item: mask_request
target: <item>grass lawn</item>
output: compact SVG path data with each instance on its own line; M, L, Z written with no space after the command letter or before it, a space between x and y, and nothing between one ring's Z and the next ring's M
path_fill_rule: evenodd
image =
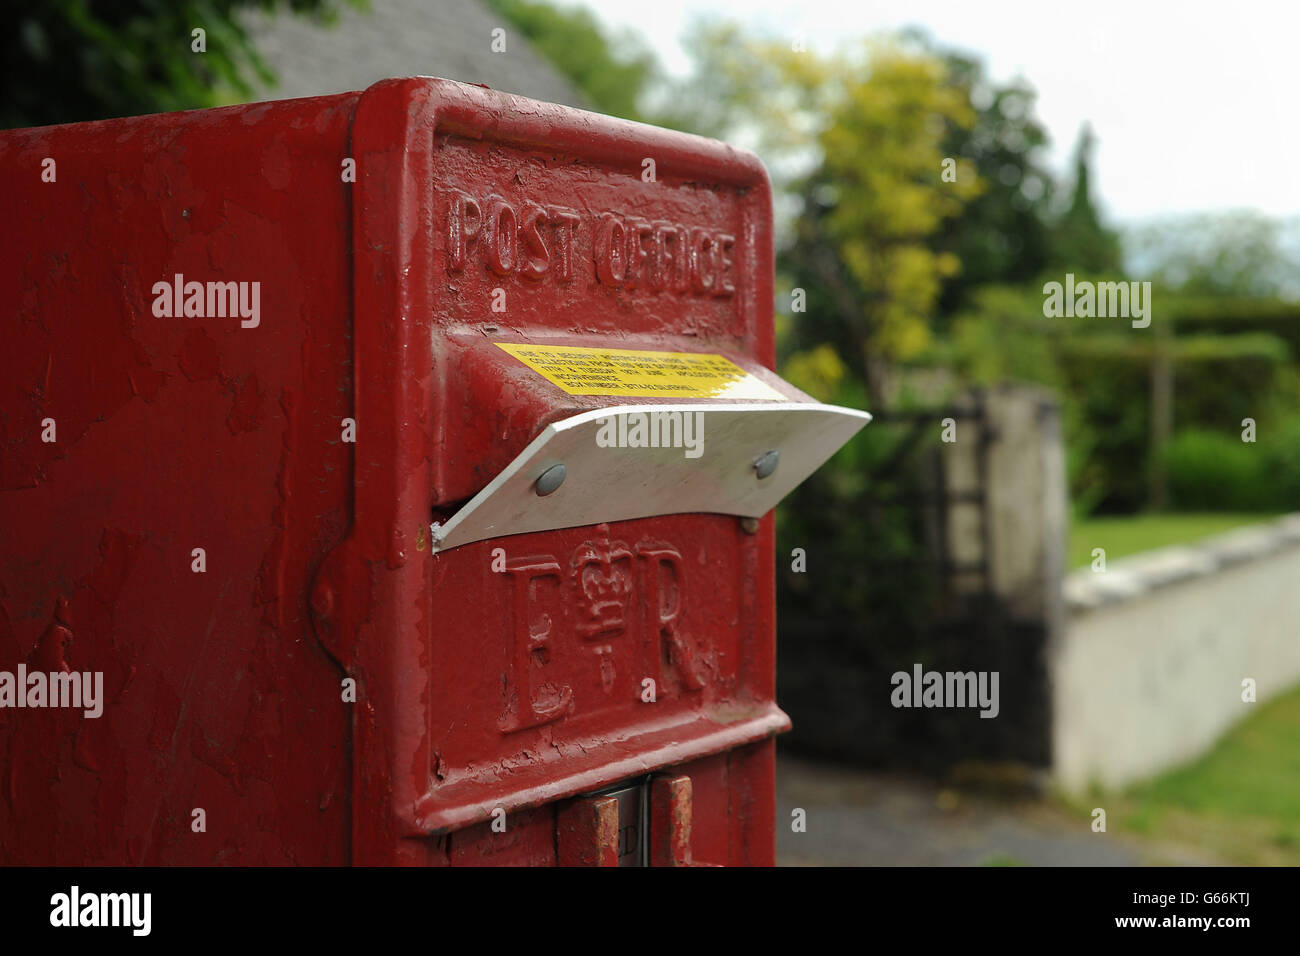
M1067 568L1071 569L1090 566L1094 547L1105 548L1107 562L1122 556L1168 545L1186 543L1240 526L1268 521L1276 516L1264 513L1159 513L1128 516L1091 518L1076 522L1071 529Z
M1300 865L1300 710L1300 687L1258 706L1258 711L1225 734L1211 751L1197 761L1120 794L1096 798L1106 807L1111 824L1165 843L1178 843L1214 854L1225 862L1249 865Z

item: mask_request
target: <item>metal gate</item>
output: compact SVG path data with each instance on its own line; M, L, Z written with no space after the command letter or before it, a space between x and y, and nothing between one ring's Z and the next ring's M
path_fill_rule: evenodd
M1039 765L1047 760L1046 687L1042 657L1045 635L1039 622L1015 621L995 595L989 502L989 448L999 438L980 391L957 404L873 411L874 420L838 458L786 500L778 522L778 698L795 725L784 744L794 750L880 765L943 769L962 759L1016 760ZM949 710L897 710L890 703L891 675L916 665L942 671L998 671L1003 677L1001 719L983 720ZM799 548L806 552L804 571L795 567Z

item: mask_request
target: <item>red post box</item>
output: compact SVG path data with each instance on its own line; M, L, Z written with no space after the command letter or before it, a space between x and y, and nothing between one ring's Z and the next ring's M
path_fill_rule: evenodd
M1 300L9 315L0 371L0 860L10 864L772 864L774 853L773 736L789 725L774 699L773 505L867 421L866 414L819 405L774 375L771 191L758 160L724 144L435 79L386 80L362 93L0 133Z

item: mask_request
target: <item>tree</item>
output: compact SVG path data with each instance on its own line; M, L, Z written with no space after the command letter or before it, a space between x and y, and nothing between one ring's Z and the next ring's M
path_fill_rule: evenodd
M233 94L253 96L250 74L269 83L274 74L257 52L239 15L243 10L287 8L328 20L337 15L340 0L119 0L112 4L93 4L88 0L51 0L14 9L0 39L0 128L35 126L219 105ZM203 52L197 52L195 30L202 30Z
M752 146L763 156L777 192L778 268L786 284L803 291L807 309L784 319L783 352L800 367L810 364L797 356L829 345L878 406L883 399L885 370L893 362L918 356L930 343L932 319L944 283L959 273L958 256L940 242L941 233L986 186L983 177L967 163L952 182L944 174L950 140L976 123L968 88L951 82L950 67L908 38L867 43L854 55L824 58L791 42L753 36L732 23L711 23L696 28L690 50L696 62L694 74L679 90L673 105L678 126Z
M1090 192L1090 162L1095 139L1089 125L1085 123L1076 145L1073 162L1074 174L1069 203L1063 214L1053 227L1053 264L1059 267L1093 273L1109 273L1117 271L1121 266L1120 245L1117 235L1102 225Z
M487 0L488 5L512 23L529 41L532 46L577 87L597 110L620 117L639 120L644 118L639 101L658 69L653 55L631 36L608 37L592 14L584 9L562 9L541 0Z
M863 63L838 65L844 88L818 139L823 161L803 186L804 209L796 225L796 241L784 257L796 286L820 290L816 307L794 324L793 342L801 349L829 341L860 376L874 405L883 403L884 371L891 362L915 357L930 344L931 320L944 280L955 275L961 265L954 253L933 248L933 239L945 221L954 218L984 187L975 170L961 170L954 181L944 180L944 137L952 127L969 128L976 119L963 90L947 84L942 62L889 45L877 45Z
M963 166L979 172L986 188L967 202L959 215L946 222L935 236L934 249L954 255L961 262L960 272L946 279L939 304L940 315L947 316L972 303L972 292L985 285L1031 282L1042 274L1049 261L1049 211L1047 207L1053 187L1053 177L1042 158L1048 135L1033 113L1037 93L1023 79L999 86L986 77L983 61L961 53L934 49L947 68L947 83L962 91L974 110L975 122L969 126L949 123L942 149L945 156L957 158Z

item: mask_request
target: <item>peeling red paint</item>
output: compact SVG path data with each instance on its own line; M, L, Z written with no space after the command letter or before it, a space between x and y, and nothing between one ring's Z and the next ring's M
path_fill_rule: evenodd
M350 411L350 268L346 242L349 198L338 181L356 94L309 104L312 126L295 133L288 124L303 104L259 106L260 121L247 122L244 108L2 133L0 164L6 183L33 183L0 195L7 256L0 283L10 333L0 364L0 669L13 670L55 619L56 597L66 602L69 667L104 672L105 714L96 720L69 711L0 711L0 863L347 863L349 714L339 700L340 670L313 638L305 602L313 572L343 531L350 484L349 450L337 443L337 422ZM263 328L241 329L238 320L162 319L153 315L153 285L180 272L199 280L264 281ZM230 152L232 128L241 136L240 157L272 152L271 178L292 178L280 191ZM257 578L269 558L269 588L282 595L269 622L263 618ZM41 158L58 158L58 183L40 183ZM289 414L278 399L296 394L311 414ZM294 469L280 478L285 448L304 449ZM192 832L191 812L207 809L208 832ZM57 421L57 442L41 442L41 420ZM206 549L206 573L190 570L196 546Z
M182 349L177 358L178 367L189 381L204 381L220 377L220 354L217 344L204 328L197 326L186 335Z
M234 396L226 423L232 434L254 431L258 428L264 396L260 388L256 374L253 373L234 389Z

